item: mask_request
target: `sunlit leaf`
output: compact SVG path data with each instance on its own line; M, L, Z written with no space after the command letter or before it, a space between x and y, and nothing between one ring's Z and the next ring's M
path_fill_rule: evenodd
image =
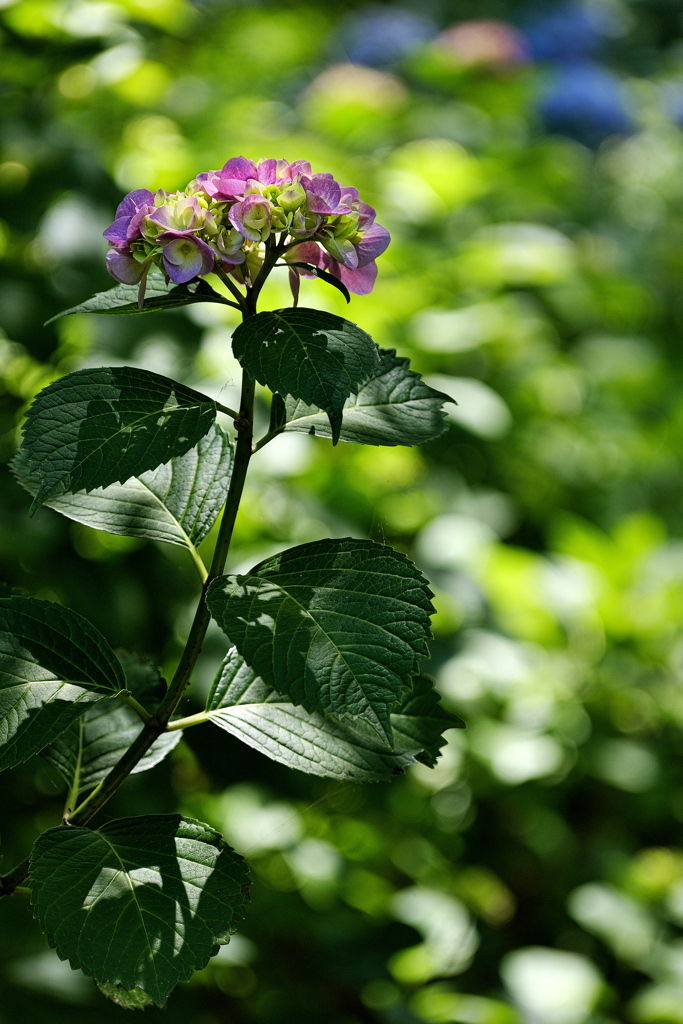
M426 641L430 635L431 593L422 574L405 555L371 541L349 539L320 541L295 547L265 560L244 576L221 576L210 585L207 598L211 613L247 663L265 683L307 710L348 718L363 717L384 740L391 744L391 712L416 673L419 659L428 656Z
M356 734L348 728L348 724L293 705L261 680L233 648L224 660L206 703L210 721L273 760L309 774L358 782L382 781L402 772L407 766L428 756L432 764L444 742L443 731L463 724L440 707L437 694L428 680L415 680L416 691L409 692L398 712L391 715L394 738L394 749L381 745L374 730L367 729L368 736Z
M342 412L347 398L378 368L379 350L369 335L352 322L327 312L304 308L291 308L261 313L246 320L235 330L232 340L234 355L252 377L275 392L315 405L328 415L333 442L338 439L342 421Z
M39 837L32 851L30 881L34 913L60 957L99 981L121 986L124 990L143 989L159 1007L164 1004L172 988L205 964L235 929L248 899L248 876L242 860L222 839L220 834L201 822L175 815L133 817L108 822L96 831L75 826L50 829Z
M189 451L210 429L215 419L216 405L211 399L170 379L148 371L127 367L78 370L55 381L37 395L27 414L22 449L22 463L27 473L38 478L39 488L31 508L32 513L51 497L101 487L137 476Z
M228 489L232 459L232 448L229 438L215 423L193 449L165 464L122 483L114 483L106 487L51 498L45 504L72 519L94 528L114 534L146 538L188 547L196 546L206 537L224 504ZM19 482L34 496L39 486L37 477L27 471L27 458L23 450L11 466Z
M377 370L346 400L339 440L364 444L390 446L423 444L440 436L447 428L447 419L442 407L444 402L453 401L449 397L429 387L420 376L409 368L409 360L397 357L394 350L380 350L380 364ZM286 402L286 430L317 434L324 437L332 437L329 419L320 409L289 397Z
M83 714L89 705L125 687L125 680L121 666L105 638L85 619L76 613L53 603L14 595L0 599L0 769L9 768L26 760L49 744Z
M76 780L76 789L79 794L94 788L109 772L121 758L143 728L143 723L134 710L115 698L106 699L87 709L83 715L42 752L42 756L55 768L70 788ZM123 662L127 687L135 698L149 711L153 711L166 688L156 668L148 663L128 658ZM166 757L182 737L182 732L177 730L161 734L152 746L132 770L131 774L142 772L153 767Z
M227 304L225 299L216 292L204 281L178 285L167 283L162 275L150 273L147 278L144 303L141 310L138 304L139 285L120 284L104 292L97 293L87 300L75 306L60 312L47 321L46 325L60 318L71 314L85 312L112 315L121 315L160 311L198 302L215 302Z

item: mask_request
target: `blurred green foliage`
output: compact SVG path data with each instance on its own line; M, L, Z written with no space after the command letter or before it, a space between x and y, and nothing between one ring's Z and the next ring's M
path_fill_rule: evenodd
M350 534L388 541L414 557L435 583L437 609L432 666L446 705L469 723L465 734L453 732L436 770L418 766L390 785L354 789L286 771L207 726L189 731L169 762L143 778L131 778L110 806L112 815L180 810L216 825L250 862L254 899L242 931L163 1011L168 1022L462 1024L678 1024L683 1021L683 547L683 354L683 132L683 21L679 5L661 0L593 0L585 8L601 27L582 64L528 55L516 34L428 36L371 66L348 63L360 4L150 0L4 0L0 14L0 262L0 576L7 582L86 614L116 645L171 668L197 596L193 567L178 549L98 533L45 509L27 519L29 499L8 471L24 409L39 388L76 367L129 363L176 377L231 404L238 377L229 346L232 312L210 305L136 318L71 317L43 329L47 317L107 286L101 234L123 192L139 187L171 189L233 155L303 158L359 189L394 236L371 297L355 299L348 315L454 398L449 435L423 449L369 449L298 435L283 435L255 458L231 563L242 568L292 543ZM118 1021L121 1012L46 948L19 896L2 903L2 1023ZM61 784L41 761L5 775L2 838L5 867L26 854L38 832L60 820ZM439 31L472 18L496 18L524 27L563 5L431 0L413 8ZM596 68L611 69L623 103L621 134L611 134L609 117L565 85L551 105L554 76L583 68L597 90ZM197 690L207 689L224 647L217 629L210 634L197 675ZM304 282L303 303L342 313L343 299L319 282ZM287 304L286 279L272 281L263 308ZM589 119L603 141L580 138ZM560 101L565 134L553 133Z

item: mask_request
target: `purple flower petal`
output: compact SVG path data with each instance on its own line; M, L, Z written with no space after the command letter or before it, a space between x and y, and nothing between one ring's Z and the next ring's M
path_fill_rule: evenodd
M341 196L341 187L332 177L325 174L320 174L307 178L302 178L301 183L307 193L308 207L310 212L327 216L336 214L340 212L350 212L351 207L343 204L343 209L339 211Z
M297 306L300 292L300 270L297 268L289 268L289 284L293 299L294 306Z
M145 203L131 218L127 230L127 241L130 242L142 236L142 225L146 217L153 211L154 207Z
M341 203L350 207L359 200L358 190L352 186L341 186Z
M286 262L301 262L311 264L318 267L323 267L327 255L322 251L317 242L308 241L295 246L288 250L285 256ZM309 272L301 270L302 274L307 277L312 278L316 276Z
M368 204L362 201L360 201L358 205L359 223L359 228L361 231L365 231L371 227L374 223L376 215L376 211Z
M131 220L131 216L123 216L118 218L103 232L103 236L109 241L116 245L125 245L127 238L127 231Z
M244 237L253 241L260 241L268 237L270 229L270 202L259 194L255 193L246 196L245 199L231 207L228 217L231 223Z
M301 176L309 176L313 173L309 162L304 160L298 160L289 164L289 169L288 173L292 181Z
M196 197L181 198L176 204L165 204L156 208L149 216L150 220L168 230L186 233L201 230L202 209ZM198 220L199 224L195 226Z
M373 224L363 235L362 239L355 246L358 256L358 267L364 267L385 251L390 241L390 235L388 231L379 224Z
M236 179L244 182L250 178L258 179L258 171L254 162L241 156L229 159L221 170L220 174L223 179Z
M359 295L369 294L373 289L377 274L376 264L372 262L356 270L349 270L327 255L326 264L326 269L340 279L345 285L349 291Z
M160 241L171 239L164 247L163 252L164 265L169 278L176 283L184 283L201 274L208 274L213 268L215 260L215 255L211 247L196 237L178 232L167 232L160 236Z
M139 225L144 216L153 209L154 194L147 189L138 189L128 194L117 208L116 219L103 233L104 237L115 245L123 245L139 236Z
M278 161L275 159L263 159L258 163L256 178L259 183L267 185L274 184L277 179L277 169Z
M142 205L149 205L154 203L154 193L146 189L136 189L127 194L117 208L116 215L116 219L133 216Z
M126 284L134 284L140 281L145 271L144 265L140 263L129 253L121 252L116 249L110 249L106 256L106 268L109 273L116 281Z

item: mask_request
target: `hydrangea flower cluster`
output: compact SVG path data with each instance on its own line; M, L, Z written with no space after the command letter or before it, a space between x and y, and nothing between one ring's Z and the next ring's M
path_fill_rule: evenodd
M153 264L165 273L167 280L180 285L213 271L231 275L239 284L251 285L264 262L267 247L274 249L288 263L307 263L333 274L352 292L362 295L372 291L377 272L375 260L386 248L390 239L388 231L375 222L375 210L359 199L357 188L341 185L328 173L313 174L309 162L263 159L257 163L238 156L229 160L221 170L201 173L181 191L170 193L140 189L130 192L119 205L114 223L103 233L111 246L107 256L107 270L119 283L142 283Z

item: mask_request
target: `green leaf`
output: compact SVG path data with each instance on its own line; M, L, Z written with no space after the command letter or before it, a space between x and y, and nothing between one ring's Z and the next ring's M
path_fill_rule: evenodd
M391 743L390 713L416 672L418 659L428 656L426 641L430 635L429 616L434 611L427 582L414 564L403 554L371 541L349 539L319 541L295 547L263 561L245 576L221 576L210 585L206 598L211 613L251 669L268 685L308 710L345 718L364 718L385 741Z
M102 781L123 755L143 728L143 723L134 710L115 698L103 700L86 710L84 714L43 751L41 756L57 770L70 788L76 779L78 794L88 791ZM124 662L127 688L146 709L151 711L165 691L166 687L156 668L147 662L127 658ZM183 733L178 730L162 734L133 769L131 774L148 770L163 760L177 744Z
M328 415L333 443L337 441L341 427L344 403L363 381L376 371L378 364L378 349L371 337L350 321L329 313L305 308L287 308L250 317L235 329L232 340L234 355L251 376L273 391L317 406Z
M415 685L421 688L426 685L430 692L410 692L398 712L390 715L395 741L393 751L378 744L376 734L368 729L369 736L357 735L340 721L305 710L290 703L260 679L233 648L224 661L214 683L207 702L210 721L259 752L284 765L310 774L354 782L384 781L401 772L409 765L428 756L432 765L443 742L443 731L463 723L439 707L438 696L428 681L416 680Z
M405 694L401 705L391 716L396 749L417 750L416 759L430 767L434 767L444 743L443 732L451 728L464 728L465 724L461 719L447 711L440 705L440 696L429 677L420 675L413 678L412 689ZM354 742L363 742L376 748L377 738L362 720L347 724L347 732Z
M147 278L144 303L141 310L138 305L138 297L139 285L119 284L108 291L97 293L86 301L57 314L47 321L45 326L60 318L71 314L84 312L111 315L123 315L159 311L198 302L217 302L225 304L231 304L214 290L204 281L180 285L167 284L163 275L150 273Z
M31 508L31 514L47 500L63 493L74 493L128 480L186 453L209 431L215 419L216 405L211 399L170 379L148 371L127 367L78 370L54 382L38 394L27 414L22 448L25 470L39 479L39 489Z
M88 621L76 613L52 603L14 595L0 600L0 769L9 768L26 760L52 742L77 719L91 703L124 688L125 680L121 666L106 640Z
M229 438L218 425L214 424L196 446L186 453L157 468L121 483L113 483L107 487L50 498L45 504L68 517L96 529L119 535L141 537L192 548L198 546L211 529L226 499L232 462L232 448ZM37 493L39 486L37 475L28 472L26 455L23 448L10 467L18 480L33 496Z
M394 350L380 350L380 366L346 401L339 438L344 441L386 446L423 444L440 436L447 428L447 418L442 408L443 403L452 399L428 386L418 374L410 369L408 359L397 357ZM289 397L286 402L286 430L302 432L328 437L332 436L328 418L320 409Z
M160 673L158 668L142 657L133 655L125 651L118 651L117 656L123 668L125 679L126 687L138 701L150 712L155 711L163 699L167 691L167 685Z
M36 840L31 857L30 880L34 913L58 955L100 982L116 984L127 990L142 989L161 1007L174 986L205 965L236 928L248 899L248 877L243 861L210 826L175 814L119 819L107 823L95 832L87 828L63 826L46 831Z

